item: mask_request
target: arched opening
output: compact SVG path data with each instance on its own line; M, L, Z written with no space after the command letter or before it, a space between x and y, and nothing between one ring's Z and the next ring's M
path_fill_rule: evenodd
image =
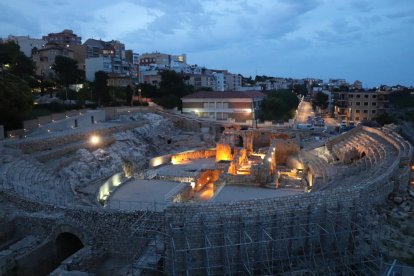
M67 232L62 232L56 239L55 245L56 247L56 256L59 263L67 258L79 250L84 247L84 246L81 240L75 235Z
M366 156L366 153L363 151L361 154L360 158L362 158Z

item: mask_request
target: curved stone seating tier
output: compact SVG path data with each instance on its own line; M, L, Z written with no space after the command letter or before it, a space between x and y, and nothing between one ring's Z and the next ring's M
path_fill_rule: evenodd
M411 156L412 152L411 145L397 134L392 132L384 133L377 129L366 127L359 127L350 134L340 136L330 141L326 148L334 157L340 160L340 163L336 162L335 166L337 172L336 176L320 189L332 188L340 186L359 185L367 185L382 178L382 175L389 174L395 164L399 162L402 157L407 156ZM344 157L347 151L356 149L361 155L364 151L364 155L347 166L343 165Z
M73 193L72 193L71 188L67 181L63 178L56 176L54 172L35 161L16 158L12 161L2 166L0 177L3 189L7 190L11 190L20 195L29 198L45 202L57 204L66 204L74 201Z
M303 151L301 151L299 155L299 157L302 161L302 163L306 164L315 176L315 177L319 177L323 179L325 181L327 181L329 177L328 172L326 169L329 166L327 162L323 159L311 153Z

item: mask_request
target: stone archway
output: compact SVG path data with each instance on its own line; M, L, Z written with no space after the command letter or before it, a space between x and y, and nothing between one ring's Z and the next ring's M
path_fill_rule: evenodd
M78 237L74 234L67 232L63 232L58 235L55 241L55 248L56 256L58 263L59 263L75 253L84 247L84 245L80 239L79 237Z

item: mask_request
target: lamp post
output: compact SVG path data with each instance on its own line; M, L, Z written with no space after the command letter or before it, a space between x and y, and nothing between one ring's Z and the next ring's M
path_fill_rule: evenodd
M142 105L141 98L141 90L139 87L138 91L139 95L139 99L140 107Z

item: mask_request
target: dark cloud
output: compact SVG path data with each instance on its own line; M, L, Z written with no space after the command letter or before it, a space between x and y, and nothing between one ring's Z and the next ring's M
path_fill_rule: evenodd
M414 1L410 0L211 0L169 0L165 1L143 0L102 0L98 1L86 0L14 0L0 3L0 37L10 34L40 37L50 32L56 32L66 29L72 29L85 40L91 37L108 40L117 39L126 44L126 48L142 53L156 51L171 53L188 53L188 61L214 67L223 67L236 72L251 74L258 70L260 74L286 74L292 76L320 76L355 77L360 71L361 78L370 78L373 83L378 76L387 76L384 72L376 74L375 70L380 67L379 60L393 49L400 49L399 53L393 53L393 63L405 65L400 70L406 72L414 71L406 62L407 56L412 59L412 54L401 51L414 43ZM358 63L369 64L373 71L355 69ZM376 48L375 54L370 55L372 47ZM333 66L337 62L341 62L342 66ZM317 68L311 64L320 64Z

